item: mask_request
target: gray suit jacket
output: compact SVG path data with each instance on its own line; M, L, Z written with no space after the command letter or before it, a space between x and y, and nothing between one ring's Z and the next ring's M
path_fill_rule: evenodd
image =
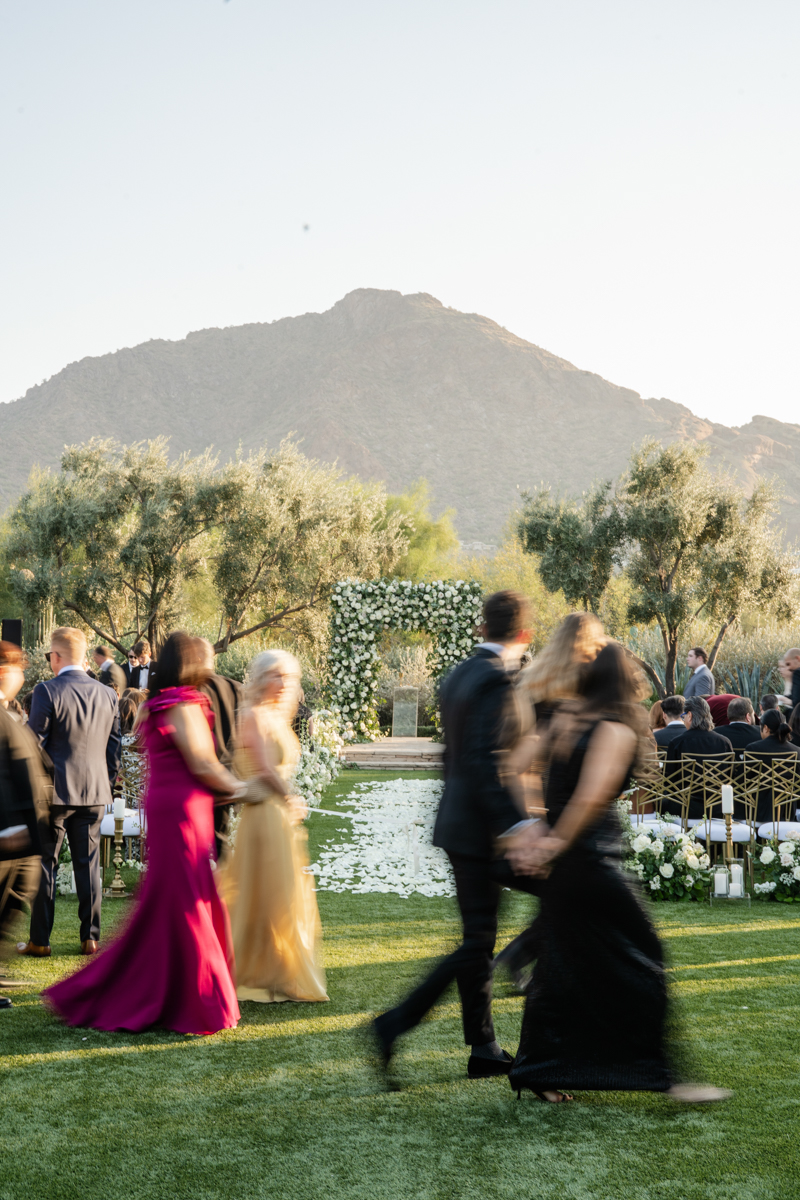
M690 677L683 690L684 699L687 699L698 696L704 697L715 694L715 681L713 675L705 664Z
M114 691L81 671L66 671L51 680L38 683L34 690L28 727L39 739L54 765L54 805L85 806L105 805L112 802L111 784L119 771L121 756L121 738L118 700Z

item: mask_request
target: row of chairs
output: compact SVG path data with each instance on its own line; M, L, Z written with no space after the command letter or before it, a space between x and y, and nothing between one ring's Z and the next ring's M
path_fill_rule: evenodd
M800 793L800 757L794 755L778 756L745 751L740 758L733 753L709 755L684 755L680 760L666 763L666 748L659 748L659 768L652 779L635 785L632 816L633 825L645 825L663 820L668 815L678 819L682 830L705 842L723 843L727 840L721 797L723 785L732 785L734 794L733 842L754 847L757 840L785 839L794 833L800 834L800 823L797 819Z

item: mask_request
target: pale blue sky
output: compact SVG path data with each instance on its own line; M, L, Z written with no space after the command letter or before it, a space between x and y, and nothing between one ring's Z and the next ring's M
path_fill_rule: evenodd
M327 308L348 291L363 286L430 292L447 305L489 316L521 336L647 396L668 396L713 419L740 424L756 412L800 422L797 368L800 259L800 3L790 1L554 0L397 0L0 0L0 223L4 283L0 292L0 401L15 398L71 361L159 337L180 338L192 329L267 320Z

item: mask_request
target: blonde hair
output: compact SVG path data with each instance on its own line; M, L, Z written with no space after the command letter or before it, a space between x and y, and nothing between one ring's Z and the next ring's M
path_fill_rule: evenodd
M296 711L300 699L302 670L299 661L291 653L278 649L265 651L257 655L250 663L245 686L245 702L252 709L261 703L264 690L271 676L279 674L287 681L287 687L278 704L278 708L287 719L291 719Z
M59 653L64 652L63 657L67 658L73 663L78 665L83 663L87 653L87 640L85 636L79 629L72 627L58 627L51 632L51 643Z
M520 674L519 685L527 688L533 703L572 699L577 696L581 667L587 662L592 662L608 640L599 619L593 613L577 612L565 617L548 644L535 658L532 664Z

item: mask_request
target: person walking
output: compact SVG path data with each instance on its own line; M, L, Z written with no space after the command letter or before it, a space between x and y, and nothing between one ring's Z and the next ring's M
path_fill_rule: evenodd
M622 830L614 802L633 774L642 779L652 768L651 744L645 712L640 703L648 688L635 674L621 646L609 642L581 678L579 705L554 717L550 733L546 836L511 850L511 861L516 870L533 872L541 884L539 931L540 950L525 1006L520 1043L508 1080L515 1091L530 1090L546 1102L557 1103L572 1099L569 1090L652 1090L689 1103L725 1099L730 1092L675 1083L666 1045L667 981L660 941L634 881L620 869Z
M243 689L239 682L215 672L215 655L212 645L207 639L200 637L196 639L199 656L209 677L197 688L209 701L214 720L212 732L218 761L227 769L231 769L234 758L237 717L242 701ZM231 814L231 805L216 805L214 813L216 859L220 861L227 845Z
M463 929L462 943L401 1004L377 1017L371 1026L384 1076L388 1074L397 1039L418 1024L451 982L457 981L461 1001L464 1041L472 1048L466 1069L471 1079L508 1073L513 1059L496 1041L492 1015L492 955L496 938L499 901L503 885L535 893L539 883L524 875L516 876L505 859L497 856L501 838L525 843L533 826L502 768L503 753L518 742L526 723L523 692L514 688L509 672L530 640L528 604L522 596L505 590L488 597L483 605L483 640L471 657L457 666L442 683L440 702L445 737L444 762L444 789L435 824L433 842L446 852L452 866Z
M0 641L0 967L5 962L10 935L15 923L36 895L41 873L40 861L39 822L47 820L50 783L45 771L37 741L23 724L14 719L8 707L22 686L27 659L21 648L7 641ZM0 971L0 988L6 990L10 983L4 971ZM11 999L0 995L0 1009L12 1007Z
M236 1026L240 1015L233 981L230 930L226 908L217 892L211 865L213 838L213 803L245 798L246 788L218 763L213 747L208 703L197 690L206 673L191 635L175 631L162 647L158 676L143 709L141 732L147 746L149 769L144 805L148 830L148 868L123 933L84 968L43 993L45 1002L69 1025L136 1032L156 1026L187 1034L208 1034Z
M100 828L106 805L112 802L112 786L121 765L121 740L118 698L113 690L88 676L81 665L86 657L86 638L77 628L61 627L52 632L48 658L55 678L35 685L28 728L34 733L54 765L54 788L49 824L43 838L41 882L32 909L29 942L17 945L18 953L47 958L51 955L50 939L54 918L58 860L65 836L69 843L78 897L81 953L88 956L97 952L100 933L102 886L100 854Z

